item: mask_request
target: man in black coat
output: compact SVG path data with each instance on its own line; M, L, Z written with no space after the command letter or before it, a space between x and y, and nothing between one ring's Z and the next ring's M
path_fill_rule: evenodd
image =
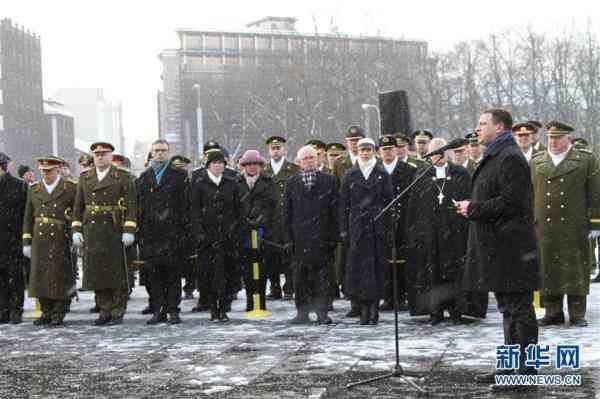
M471 200L457 202L457 211L470 220L467 259L464 280L465 288L485 292L494 291L499 310L503 315L505 345L520 344L521 352L519 374L534 374L536 369L524 367L527 345L538 343L538 330L533 303L533 291L540 286L538 246L534 229L533 190L529 166L512 135L512 117L509 112L499 109L490 109L481 114L477 131L479 143L487 146L483 158L473 175ZM495 373L478 376L477 381L494 383ZM493 385L493 389L501 390L507 387Z
M22 245L22 225L25 209L28 185L23 181L12 176L8 171L8 165L10 158L5 154L0 152L0 323L11 322L15 324L21 323L24 301L24 279Z
M344 292L350 299L360 303L360 325L377 325L379 316L379 301L383 296L385 271L387 267L387 251L391 243L391 218L388 212L376 221L374 219L392 199L393 193L391 178L375 158L375 143L370 137L358 140L359 156L356 164L345 173L340 194L340 237L347 242L348 254L347 252Z
M180 323L179 306L181 299L181 281L183 261L188 250L187 241L185 236L189 210L187 173L171 164L169 153L169 143L164 140L157 140L152 145L153 158L150 162L150 167L145 170L137 180L138 212L138 238L141 258L150 272L150 294L152 298L153 316L146 324L156 324L164 320L167 313L171 324Z
M211 312L211 320L225 322L229 320L227 313L234 295L240 288L241 277L239 269L239 252L241 241L241 233L245 228L242 216L247 214L242 203L239 182L224 173L226 162L223 153L219 151L208 153L206 165L206 173L202 174L192 186L192 215L191 219L194 239L194 246L199 257L199 281L205 282L203 288L208 295Z
M331 289L330 276L334 253L338 240L337 208L338 202L338 192L335 178L330 174L318 170L318 153L312 146L306 146L297 151L302 170L288 179L284 195L283 224L286 229L286 237L292 253L292 262L294 269L294 287L297 316L292 320L292 324L304 324L309 322L309 311L316 311L318 324L331 324L332 321L327 314Z
M268 241L272 246L274 242L273 238L274 228L278 206L278 198L276 186L272 177L261 172L265 162L257 150L248 150L243 155L239 163L243 170L240 184L241 200L244 205L245 214L243 215L247 228L244 232L243 246L241 260L243 267L243 276L246 292L246 311L251 311L255 309L255 295L260 295L260 301L256 309L266 310L265 292L267 275L264 265L263 239ZM259 251L252 248L251 233L254 229L257 233L260 247ZM254 263L259 263L258 279L254 280Z

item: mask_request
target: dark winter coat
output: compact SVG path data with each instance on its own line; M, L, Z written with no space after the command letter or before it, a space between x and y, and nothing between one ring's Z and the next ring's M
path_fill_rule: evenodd
M0 267L4 267L15 262L20 262L22 258L22 225L25 208L28 186L25 182L14 177L11 174L7 173L0 178Z
M263 228L264 232L264 239L272 240L276 221L279 219L276 214L278 209L278 198L275 184L271 176L260 174L252 189L249 188L242 174L240 185L241 199L244 205L244 209L247 213L243 215L246 228L245 235L249 234L251 229Z
M303 182L301 172L294 175L288 180L284 197L283 224L286 230L286 240L293 244L293 262L312 264L323 262L323 260L332 260L334 250L339 238L338 229L338 195L334 177L328 173L316 171L316 183L309 191ZM328 284L326 279L323 284Z
M341 236L347 240L348 247L345 276L344 293L349 297L361 301L368 301L379 300L383 295L384 276L387 262L386 255L387 245L391 244L391 217L387 213L375 222L374 217L391 201L393 194L391 178L381 165L376 164L367 181L357 165L347 171L343 179L340 196L340 226Z
M275 214L275 218L274 229L272 237L278 243L283 244L284 230L281 220L282 211L284 204L284 193L286 184L289 177L299 171L299 167L295 164L284 160L283 164L277 174L273 174L273 170L270 162L266 163L263 170L264 174L272 177L276 187L278 201L277 202L277 208Z
M200 276L208 280L207 284L211 293L217 295L231 295L239 284L240 277L239 262L239 253L242 237L242 232L245 228L243 221L243 215L247 214L242 203L239 183L233 178L223 175L219 187L210 179L207 173L203 173L192 185L191 207L192 211L192 226L195 245L200 265Z
M71 241L70 219L76 195L76 184L70 180L61 179L50 195L42 182L36 182L30 188L28 193L26 210L23 225L23 245L32 245L31 256L31 271L28 289L29 297L63 300L69 297L74 287L75 281L70 251Z
M406 209L409 197L408 192L394 204L392 214L394 226L396 230L395 234L397 254L396 262L397 261L406 259L403 246L403 238L406 232L405 230L407 211ZM404 162L398 159L395 167L390 176L393 189L393 196L394 198L404 191L409 184L413 181L417 168L416 164L412 163ZM391 247L387 258L391 261Z
M411 315L429 314L436 310L444 309L444 302L455 301L453 305L460 313L480 317L485 316L487 305L487 292L475 301L461 287L466 256L468 232L468 221L457 213L451 200L460 201L468 199L471 193L471 180L469 172L462 166L448 163L445 179L436 179L434 169L429 170L412 189L406 209L406 227L407 283L410 311ZM444 197L440 205L438 196L442 187ZM417 174L423 173L422 168Z
M533 190L529 166L519 147L514 140L508 140L495 147L479 164L473 176L471 202L468 210L469 230L467 261L464 277L465 288L469 290L503 292L526 292L539 288L540 284L538 247L534 227L533 200Z
M138 204L138 230L137 237L139 245L141 261L150 261L159 257L165 257L174 261L178 264L180 259L188 253L188 242L187 227L189 219L189 196L188 177L185 171L169 165L163 174L159 184L156 183L156 176L154 171L151 167L146 169L136 181Z

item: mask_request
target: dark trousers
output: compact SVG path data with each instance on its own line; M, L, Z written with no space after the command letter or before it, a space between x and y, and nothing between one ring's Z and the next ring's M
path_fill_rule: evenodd
M264 259L263 254L259 251L257 252L251 249L243 249L241 259L243 271L243 277L246 293L247 310L254 310L254 294L260 294L260 309L265 310L266 308L266 303L265 299L267 274L263 264ZM255 272L254 263L258 263L258 273L255 277ZM258 280L254 278L258 276Z
M15 261L10 263L2 261L0 257L0 314L7 312L14 312L22 314L24 303L24 294L25 286L23 264L19 261Z
M183 276L185 280L185 284L183 289L186 294L192 294L196 288L197 272L196 263L197 257L189 257L183 260Z
M110 316L114 318L119 318L124 316L126 310L129 293L129 288L124 289L108 289L96 290L95 293L97 306L99 307L101 316Z
M331 271L330 266L331 262L324 261L317 263L312 263L294 262L294 280L295 304L298 312L327 312L331 293L330 274Z
M265 260L264 265L267 271L271 289L271 294L279 295L283 292L284 295L293 295L294 291L293 284L293 270L291 266L291 260L289 255L284 250L277 248L269 248L266 252L264 258ZM284 274L285 278L285 284L281 287L281 274Z
M154 313L158 313L162 310L171 313L178 313L181 300L181 268L179 260L164 258L151 261L150 287L152 300L152 305Z
M62 321L65 316L67 307L70 303L70 300L66 298L62 300L53 299L47 298L38 298L43 316L53 319Z
M498 309L503 315L504 339L506 345L510 345L519 344L521 352L520 359L520 372L534 372L535 368L527 368L524 366L526 358L526 349L529 344L538 344L538 327L533 302L533 292L512 292L508 293L494 292L497 301Z

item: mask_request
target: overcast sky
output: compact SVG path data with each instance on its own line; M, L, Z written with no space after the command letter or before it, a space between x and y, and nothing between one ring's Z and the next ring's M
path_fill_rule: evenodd
M43 55L44 93L47 98L59 87L102 87L110 99L123 101L125 135L130 146L134 139L151 140L157 137L156 92L161 86L161 66L157 56L161 49L178 46L174 30L179 27L196 27L202 29L242 29L249 22L268 16L286 16L298 18L297 28L301 31L312 32L316 23L321 32L327 31L332 17L342 33L374 35L380 33L386 36L427 40L433 50L446 49L461 40L485 38L489 33L531 25L535 29L546 32L560 32L591 21L596 31L600 26L600 1L549 1L505 0L496 2L409 0L304 0L298 1L274 0L218 1L204 0L1 0L0 17L6 17L38 33L42 39Z

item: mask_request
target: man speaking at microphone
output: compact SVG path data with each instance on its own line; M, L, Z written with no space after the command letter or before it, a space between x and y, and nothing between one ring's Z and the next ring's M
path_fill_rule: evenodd
M505 345L520 345L520 360L517 374L536 374L536 369L525 366L527 345L538 343L538 331L533 304L533 292L540 284L538 251L534 227L533 204L533 190L528 163L512 135L512 115L503 109L490 109L482 113L476 130L479 143L486 146L483 158L473 175L471 200L456 202L457 211L470 221L466 263L463 282L468 289L486 292L493 291L497 301L498 309L503 315ZM476 376L476 382L495 383L496 374L510 372L498 370L494 373ZM528 386L492 385L493 391L528 389Z

